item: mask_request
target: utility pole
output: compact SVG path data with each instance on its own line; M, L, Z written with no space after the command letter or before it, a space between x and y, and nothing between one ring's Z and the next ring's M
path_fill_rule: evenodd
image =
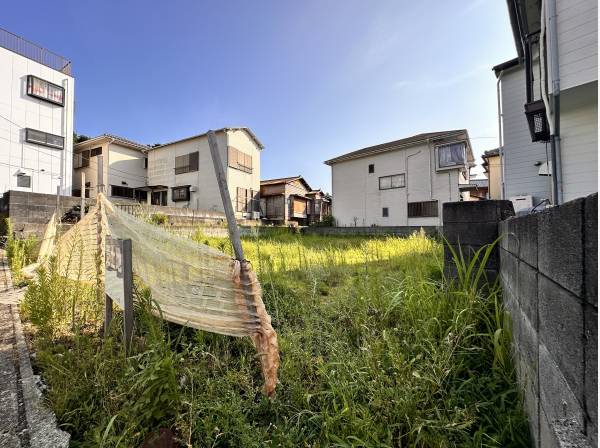
M223 168L222 161L220 156L218 144L214 131L210 130L207 134L209 144L218 184L227 220L230 239L233 247L235 258L240 261L244 260L244 256L239 232L228 188L225 174Z

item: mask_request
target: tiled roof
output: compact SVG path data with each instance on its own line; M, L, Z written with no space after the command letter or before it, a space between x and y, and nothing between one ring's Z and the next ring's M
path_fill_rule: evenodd
M215 129L214 132L216 133L221 132L241 130L245 131L261 150L264 146L252 131L247 127L224 127L226 128ZM173 144L205 136L207 132L203 133L184 138L173 141L150 148L150 150L161 148Z
M464 129L459 130L454 130L422 133L398 140L372 146L353 151L325 161L325 164L330 165L347 160L355 159L378 153L394 150L404 146L410 146L419 143L425 142L429 139L441 138L465 133L468 140L468 132Z
M94 137L89 139L75 144L74 147L75 148L86 146L90 144L93 144L100 140L105 139L111 139L116 143L128 147L144 151L148 150L149 148L147 145L141 144L133 141L113 134L108 134L106 133L99 136Z

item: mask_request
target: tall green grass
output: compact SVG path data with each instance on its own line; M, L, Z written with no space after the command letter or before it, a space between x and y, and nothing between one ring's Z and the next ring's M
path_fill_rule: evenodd
M442 244L419 234L406 238L330 238L287 234L245 238L242 246L260 276L264 300L278 334L281 353L280 383L273 401L262 396L259 361L249 339L236 339L166 324L153 315L150 293L138 285L136 292L136 325L132 353L127 357L122 349L118 312L109 336L103 343L98 336L99 324L89 319L87 330L68 334L68 326L52 320L51 327L61 328L60 334L43 331L35 340L37 365L49 387L48 396L63 428L72 434L72 446L139 446L145 438L162 427L170 428L183 446L385 447L528 446L528 430L509 354L511 334L497 284L481 288L481 267L477 262L471 267L456 253L460 281L446 282L442 274ZM28 303L47 303L48 288L34 287L28 291ZM229 241L197 234L195 239L229 251ZM94 301L94 293L77 303L77 308ZM27 315L34 321L33 313L24 306ZM479 263L491 248L480 253ZM50 307L61 307L50 299Z
M22 269L27 265L34 262L38 248L38 242L35 236L30 236L25 239L19 239L14 237L14 232L13 225L10 218L5 218L3 228L6 235L6 254L13 279L13 283L17 285L23 283L24 279Z

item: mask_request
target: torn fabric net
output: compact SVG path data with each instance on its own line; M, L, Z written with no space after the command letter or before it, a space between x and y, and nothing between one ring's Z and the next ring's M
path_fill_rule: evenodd
M103 195L99 195L97 203L82 220L56 241L53 253L60 254L59 258L61 273L71 279L95 282L99 275L103 278L104 263L97 262L104 256L97 248L104 248L105 235L109 234L112 238L131 239L133 252L133 271L150 290L165 319L183 325L211 332L240 337L247 336L252 338L261 359L262 370L265 381L264 392L268 395L273 395L276 385L279 360L277 337L263 302L259 282L248 261L239 261L213 248L170 233L159 227L142 221L113 206Z

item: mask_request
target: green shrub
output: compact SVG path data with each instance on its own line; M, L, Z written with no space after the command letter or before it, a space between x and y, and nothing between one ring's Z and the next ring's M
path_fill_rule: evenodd
M158 212L159 213L154 213L149 216L149 222L156 225L166 225L168 222L168 216L162 213Z
M38 247L38 242L36 237L31 235L24 239L18 239L14 237L14 232L12 223L9 218L5 218L4 223L4 227L6 234L6 254L12 274L14 284L20 284L23 280L22 269L29 264L33 263L36 259Z

